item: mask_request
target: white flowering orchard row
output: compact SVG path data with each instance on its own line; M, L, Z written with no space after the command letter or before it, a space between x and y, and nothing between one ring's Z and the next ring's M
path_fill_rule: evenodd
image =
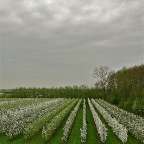
M61 111L65 108L71 103L73 103L71 102L75 100L74 99L70 99L66 101L64 101L59 105L56 107L55 106L53 110L48 112L48 113L41 117L37 119L28 125L27 126L24 130L24 137L27 139L29 139L33 137L39 132L41 131L44 125L48 122Z
M100 136L101 141L104 143L106 141L107 135L107 130L105 126L101 121L96 112L90 100L91 99L88 99L88 103L93 117L97 130Z
M83 127L80 129L81 133L81 143L85 143L86 141L87 130L86 117L86 103L84 98L83 107Z
M53 136L55 133L57 129L65 118L70 112L76 104L78 101L78 99L76 99L63 110L55 116L51 122L46 124L46 126L44 126L42 132L42 136L45 140L46 142L50 140Z
M0 107L0 115L2 115L2 113L6 113L9 109L10 112L10 108L13 112L14 111L17 109L19 110L20 109L23 107L27 106L28 105L34 104L35 103L39 103L45 101L49 100L48 99L44 99L42 98L38 99L34 98L25 98L27 99L23 98L21 98L17 100L16 99L11 101L10 100L5 102L6 103L1 104Z
M66 142L70 133L71 129L73 124L78 111L79 107L81 103L81 100L80 100L77 105L76 105L74 109L69 116L63 129L64 130L63 134L62 141Z
M5 104L14 103L18 101L21 101L21 98L8 98L10 99L6 98L8 99L4 98L5 99L1 98L0 99L0 106Z
M20 99L18 98L0 98L0 103L3 101L9 101L17 99Z
M103 108L97 103L96 102L93 98L92 101L92 102L96 108L100 113L108 124L112 129L113 131L123 143L126 143L128 137L127 132L126 126L125 128L122 124L121 124L114 118L112 118L110 114Z
M10 100L1 100L0 98L0 110L2 108L6 108L11 106L9 105L15 105L17 102L18 104L23 101L21 100L23 99L19 98L15 99L17 98L10 98ZM22 100L24 101L27 99Z
M121 109L104 101L105 100L96 100L98 104L99 103L102 106L108 111L109 111L110 114L118 120L121 124L125 125L125 128L126 126L128 130L134 135L135 135L135 137L143 142L144 142L144 119L142 117L135 115L134 114Z
M59 104L59 100L53 100L51 101L41 102L23 107L18 110L17 109L12 111L11 110L6 112L5 116L3 113L1 120L0 121L0 129L1 127L0 131L11 137L12 137L22 132L23 128L25 127L27 123L32 122L36 118L42 115L46 111L48 110L45 108L49 108L53 102L54 104L58 102Z
M30 109L31 107L31 105L37 105L42 102L47 100L45 99L31 99L29 100L21 99L21 101L17 101L13 103L11 103L11 102L0 106L0 125L1 127L1 122L4 121L3 119L7 120L5 119L8 118L8 119L12 117L14 117L15 113L17 114L23 110L24 110L29 107Z
M49 111L54 107L58 105L65 100L63 99L52 99L54 100L49 100L45 102L36 103L29 105L25 107L20 108L18 111L18 109L11 111L13 110L8 110L7 113L1 115L0 124L0 133L4 133L11 138L12 138L17 135L23 132L23 130L26 126L27 124L31 123L31 122L45 114L45 113Z
M9 101L20 100L22 98L0 98L0 104L2 101L6 101L4 102ZM27 98L26 97L26 99L27 99Z

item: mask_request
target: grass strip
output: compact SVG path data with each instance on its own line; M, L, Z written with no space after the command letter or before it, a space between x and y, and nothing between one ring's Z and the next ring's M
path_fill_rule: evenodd
M87 137L86 144L102 144L102 142L101 142L96 128L92 115L89 107L87 101L86 103L86 112L87 126Z
M82 102L79 108L79 112L78 110L77 115L73 126L69 137L68 144L80 144L81 143L81 139L80 134L81 136L80 129L82 127L83 117Z

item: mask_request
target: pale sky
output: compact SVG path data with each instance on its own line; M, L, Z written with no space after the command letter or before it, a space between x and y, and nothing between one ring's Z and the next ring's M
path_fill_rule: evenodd
M127 65L128 67L144 63L144 13L143 9L144 5L144 0L0 0L0 88L31 87L41 87L64 86L68 85L72 86L85 84L91 86L94 82L92 75L94 68L103 65L109 65L112 69L117 70Z

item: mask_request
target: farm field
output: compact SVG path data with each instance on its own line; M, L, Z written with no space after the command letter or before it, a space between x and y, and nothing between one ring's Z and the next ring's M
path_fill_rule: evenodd
M88 144L103 144L101 143L110 144L124 144L122 143L131 144L144 144L144 119L141 117L128 112L106 102L106 101L99 99L89 99L61 98L0 98L0 144L46 144L44 143L53 144L79 144L83 143Z

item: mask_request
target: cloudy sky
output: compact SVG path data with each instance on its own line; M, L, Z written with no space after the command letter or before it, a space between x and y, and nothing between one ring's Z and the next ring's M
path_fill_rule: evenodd
M116 71L124 66L131 66L140 64L144 62L144 14L143 7L144 5L143 0L0 0L0 77L0 88L12 88L21 86L30 87L28 86L45 87L88 84L90 87L94 81L91 75L92 75L94 68L103 65L107 65Z

